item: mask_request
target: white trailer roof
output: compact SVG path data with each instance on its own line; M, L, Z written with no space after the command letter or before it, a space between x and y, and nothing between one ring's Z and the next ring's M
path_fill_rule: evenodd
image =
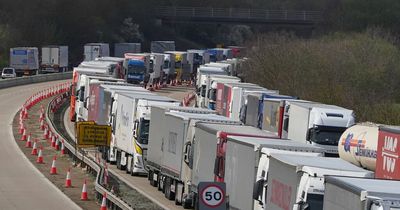
M396 194L396 198L400 198L400 181L394 180L371 179L369 178L346 177L337 176L326 176L325 181L336 185L342 188L346 189L355 193L359 194L365 191L367 191L369 195L373 193L380 194Z
M166 101L179 102L176 100L165 96L161 96L154 94L144 94L139 92L137 95L133 94L132 95L128 93L124 92L122 92L118 94L121 95L122 95L132 99L143 99L157 101Z
M334 105L324 104L313 102L315 103L303 102L291 102L292 105L297 105L302 107L312 109L310 108L327 109L331 109L342 110L346 110L351 111L351 110L341 107Z
M197 127L210 133L216 134L221 131L221 132L232 133L238 133L249 134L259 136L272 137L276 136L276 135L270 132L262 130L259 129L251 126L239 125L229 125L223 124L203 123L197 123L195 127Z
M238 142L244 144L254 145L260 147L271 149L286 150L302 152L308 151L307 152L323 153L325 149L309 144L307 144L287 139L265 138L246 137L240 136L229 136L229 141ZM267 153L267 151L264 152Z
M224 116L213 114L200 114L196 113L178 112L170 112L166 113L166 115L174 117L184 119L182 120L199 119L206 119L218 121L227 121L238 122Z
M181 111L191 113L196 113L201 114L203 113L216 114L216 111L214 110L206 109L202 108L188 107L178 106L164 105L160 106L159 105L155 106L151 106L154 107L165 109L173 112L174 111Z
M278 160L289 165L295 166L299 171L303 169L303 167L311 167L332 170L344 171L363 172L370 172L366 170L352 164L339 158L319 157L313 157L297 155L287 155L273 154L272 156L273 158Z

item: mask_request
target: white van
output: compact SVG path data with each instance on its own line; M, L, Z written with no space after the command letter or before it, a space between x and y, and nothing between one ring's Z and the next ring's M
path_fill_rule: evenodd
M15 69L10 67L6 67L4 68L3 68L1 76L2 79L9 78L15 78L16 76Z

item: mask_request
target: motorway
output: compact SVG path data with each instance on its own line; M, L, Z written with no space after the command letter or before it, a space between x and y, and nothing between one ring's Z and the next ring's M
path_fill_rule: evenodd
M42 174L35 167L25 156L18 147L14 139L12 131L12 122L15 115L24 102L28 98L33 94L52 85L61 83L59 81L54 82L40 83L31 85L19 86L0 90L0 111L0 127L0 136L2 136L0 143L0 209L14 210L23 210L27 209L34 210L40 210L69 209L73 210L82 209L72 201L55 186Z
M124 171L117 169L115 165L110 165L108 168L111 173L118 177L121 181L125 182L128 186L136 190L145 196L153 202L158 205L164 209L171 210L183 210L184 208L180 206L175 205L174 201L170 201L165 198L163 193L157 190L157 188L151 186L148 181L146 177L142 177L132 176ZM180 100L189 93L193 91L193 88L181 87L171 87L167 88L154 92L160 95L167 96L175 99ZM68 117L69 107L64 116L64 123L67 130L70 136L74 137L74 125L69 121Z

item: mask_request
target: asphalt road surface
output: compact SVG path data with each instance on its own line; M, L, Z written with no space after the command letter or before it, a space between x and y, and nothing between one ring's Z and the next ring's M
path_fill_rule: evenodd
M1 138L0 143L0 209L9 210L24 210L28 209L33 210L42 210L81 209L77 205L66 196L32 165L18 147L15 142L12 132L12 122L15 115L26 99L33 94L54 84L60 83L62 81L54 81L56 82L42 83L15 87L4 89L0 89L0 128L0 134Z

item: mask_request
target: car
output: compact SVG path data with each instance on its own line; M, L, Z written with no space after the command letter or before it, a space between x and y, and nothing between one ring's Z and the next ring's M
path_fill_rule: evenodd
M14 78L16 77L16 73L14 68L8 67L4 67L6 68L3 68L1 76L2 79L9 78Z

